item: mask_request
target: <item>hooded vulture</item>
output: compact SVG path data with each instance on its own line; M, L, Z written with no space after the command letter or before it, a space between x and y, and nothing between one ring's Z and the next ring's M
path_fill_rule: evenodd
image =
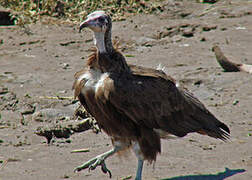
M154 69L127 64L125 58L113 45L111 38L112 20L104 11L95 11L87 16L86 20L80 24L80 31L86 27L92 30L94 34L94 42L96 46L96 50L88 59L85 68L75 74L75 81L73 86L76 96L88 112L95 118L100 128L111 138L113 147L111 150L100 155L77 167L74 171L80 171L87 168L92 170L101 165L102 172L111 174L105 163L105 159L118 152L131 148L138 159L138 163L136 175L136 180L142 180L142 168L145 160L152 162L156 160L157 154L161 152L161 138L166 138L172 135L178 137L182 137L190 133L194 132L210 136L218 139L225 140L229 138L229 129L225 124L221 122L210 112L206 108L200 101L184 88L176 86L176 82L162 71Z

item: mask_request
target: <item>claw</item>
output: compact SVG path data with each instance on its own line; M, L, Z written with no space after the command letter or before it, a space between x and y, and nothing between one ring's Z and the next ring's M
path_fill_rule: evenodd
M107 168L105 162L103 161L101 165L101 171L102 169L103 173L106 173L104 174L108 173L110 178L112 178L112 174L110 170L108 169Z
M96 169L97 165L90 165L88 169L90 171Z
M76 173L82 170L83 169L80 165L78 168L77 166L74 170L75 174Z

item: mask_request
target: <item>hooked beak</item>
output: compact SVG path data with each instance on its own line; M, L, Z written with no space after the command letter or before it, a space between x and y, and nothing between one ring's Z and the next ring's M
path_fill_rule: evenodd
M81 30L84 28L89 27L90 21L91 20L85 20L85 21L81 23L79 29L79 33L81 33Z

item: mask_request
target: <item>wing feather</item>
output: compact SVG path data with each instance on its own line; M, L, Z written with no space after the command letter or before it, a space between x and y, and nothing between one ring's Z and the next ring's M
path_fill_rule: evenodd
M184 136L188 133L193 132L198 132L202 134L206 134L213 137L225 140L228 136L229 130L227 126L216 119L214 115L209 112L201 102L185 89L176 87L175 81L161 71L158 70L148 69L136 66L131 66L132 73L132 77L126 76L114 77L113 86L113 90L111 90L111 83L105 84L104 88L108 95L107 97L111 104L119 111L123 113L136 124L150 128L160 129L180 137Z

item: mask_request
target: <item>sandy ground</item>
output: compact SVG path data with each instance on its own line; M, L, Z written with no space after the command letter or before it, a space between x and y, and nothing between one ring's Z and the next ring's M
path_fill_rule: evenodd
M143 179L174 179L178 180L187 179L220 179L245 180L252 179L252 79L252 75L240 72L227 73L222 70L217 63L214 54L211 50L214 43L218 43L225 55L235 62L252 64L252 3L248 0L221 1L215 4L201 4L194 1L167 1L164 12L154 15L141 15L128 18L126 21L114 22L113 27L113 37L120 37L122 50L127 57L127 62L154 68L161 64L165 67L166 72L188 88L192 92L205 104L207 108L230 127L232 137L229 142L224 142L196 134L191 134L181 139L166 141L162 141L162 152L155 163L155 167L146 163L143 172ZM72 97L73 93L71 89L75 72L81 69L89 53L88 49L93 46L91 31L86 30L79 34L77 25L56 23L56 24L37 23L29 26L30 34L18 27L0 27L0 111L1 115L0 124L0 180L44 180L69 179L78 180L109 179L108 175L103 174L99 168L91 172L85 170L78 173L73 172L73 168L93 157L110 149L111 145L109 138L103 133L96 134L91 130L85 132L73 134L69 139L54 139L51 144L47 146L45 137L38 136L33 132L40 126L47 126L54 122L55 118L38 120L33 118L35 113L47 109L57 109L72 115L75 108L71 100L55 100L46 97ZM137 160L132 152L125 158L120 158L116 155L110 158L106 162L113 175L112 179L134 179ZM89 152L79 153L70 153L73 149L89 148Z

